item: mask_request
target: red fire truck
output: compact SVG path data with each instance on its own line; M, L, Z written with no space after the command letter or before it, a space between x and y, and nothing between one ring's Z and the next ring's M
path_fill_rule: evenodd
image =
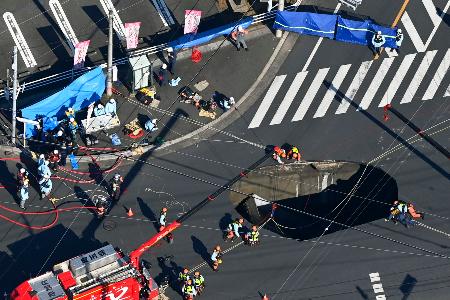
M158 286L151 276L149 271L140 261L141 254L180 226L186 220L246 175L272 156L272 150L263 157L206 198L139 247L128 255L109 244L94 251L70 259L54 266L53 270L24 282L11 292L11 300L98 300L102 299L109 300L123 300L132 299L157 300L159 295Z

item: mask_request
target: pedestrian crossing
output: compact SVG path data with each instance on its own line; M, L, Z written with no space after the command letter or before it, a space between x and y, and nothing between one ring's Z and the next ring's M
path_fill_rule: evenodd
M372 107L382 107L392 102L399 104L405 104L420 100L427 101L437 98L450 96L450 86L443 92L439 89L443 83L450 67L450 49L445 50L433 50L422 53L414 53L403 56L389 57L376 61L365 61L359 64L347 64L335 67L322 68L316 71L303 71L296 74L285 74L276 76L269 88L247 128L256 128L267 122L271 125L278 125L290 118L290 122L302 121L310 115L314 118L322 118L333 113L337 115L349 112L350 106L354 106L357 111L366 110Z

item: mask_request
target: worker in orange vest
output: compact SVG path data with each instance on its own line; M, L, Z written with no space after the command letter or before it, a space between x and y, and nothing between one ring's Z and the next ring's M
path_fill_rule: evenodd
M285 163L280 159L282 158L286 158L286 151L278 146L275 146L273 150L273 159L277 161L278 163L283 164Z
M424 213L417 212L414 207L412 203L408 203L407 205L408 209L408 213L414 218L419 218L424 219Z

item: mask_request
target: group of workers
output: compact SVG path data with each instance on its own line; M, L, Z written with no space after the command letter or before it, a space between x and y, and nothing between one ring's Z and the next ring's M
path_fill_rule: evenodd
M61 160L61 156L59 150L55 149L47 155L44 154L40 154L37 164L37 178L39 186L40 192L40 198L42 199L49 196L52 190L53 185L51 180L52 172L58 172L59 164ZM25 170L25 168L20 168L17 177L17 187L19 195L20 201L20 208L25 210L25 204L29 197L29 190L30 180L28 171Z
M280 164L284 164L283 160L281 159L292 159L298 161L300 161L301 157L301 155L297 147L295 146L288 145L286 146L275 146L273 149L273 159L277 161Z
M414 220L419 218L424 219L424 212L417 212L414 207L413 203L409 203L400 200L396 200L390 209L390 213L388 217L385 221L393 221L395 225L399 222L408 228L414 225Z
M259 244L259 231L257 226L256 225L252 225L251 230L247 232L242 232L243 228L244 220L243 218L236 218L235 220L228 225L224 238L225 241L233 241L237 238L242 236L244 240L248 245L253 246Z
M198 295L201 294L205 286L205 278L201 275L199 271L195 271L193 276L191 278L189 269L185 268L179 273L178 281L180 285L183 296L185 300L191 300Z
M110 115L114 117L117 113L117 104L115 99L111 98L106 104L107 105L103 105L101 102L97 104L93 111L94 116L109 115Z
M377 31L373 36L371 42L372 43L371 48L375 56L376 55L380 55L382 47L385 45L386 40L381 31ZM404 37L401 29L397 29L395 40L397 48L398 49L391 49L391 52L396 51L398 55L400 50L399 50L402 44Z

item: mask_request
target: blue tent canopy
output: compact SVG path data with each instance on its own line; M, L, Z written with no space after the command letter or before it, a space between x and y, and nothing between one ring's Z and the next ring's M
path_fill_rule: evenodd
M381 31L386 40L384 47L397 48L395 41L396 33L397 29L381 26L374 23L370 20L360 21L349 20L339 16L338 21L337 30L335 40L341 41L363 45L371 45L372 37L377 31Z
M337 15L321 14L304 12L300 12L278 11L276 17L273 27L275 29L279 29L296 32L307 35L312 35L330 38L333 39L335 34L335 29L337 21Z
M97 67L74 80L71 84L62 90L46 98L41 101L23 109L22 110L22 116L28 119L35 120L43 118L43 130L45 131L53 129L57 126L57 120L61 119L64 115L64 113L70 106L76 110L82 109L99 100L104 92L105 88L105 83L106 77L101 67ZM33 129L29 125L25 134L27 138L31 137L33 134Z
M241 20L242 21L235 22L195 34L187 34L169 43L169 45L176 50L184 49L185 48L189 48L205 43L219 36L226 35L230 34L236 28L240 25L244 28L248 27L253 23L253 18L248 17Z

